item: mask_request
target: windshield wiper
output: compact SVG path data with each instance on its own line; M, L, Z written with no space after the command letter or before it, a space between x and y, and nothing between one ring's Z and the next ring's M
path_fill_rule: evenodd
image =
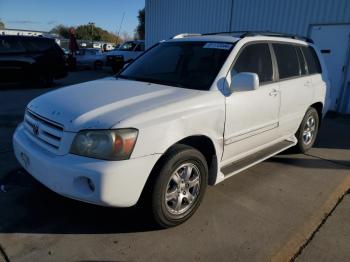
M127 76L116 74L115 78L116 76L116 79L120 78L123 79L132 80L136 80L136 78L128 76Z

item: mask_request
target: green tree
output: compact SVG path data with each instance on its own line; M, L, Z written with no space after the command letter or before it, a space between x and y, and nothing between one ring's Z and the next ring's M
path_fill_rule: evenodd
M94 41L103 41L107 42L118 43L120 42L120 38L114 34L94 25L88 24L86 25L81 25L76 28L76 33L77 39L81 39L88 40L92 39Z
M69 27L62 25L59 25L55 26L55 27L51 29L50 33L56 34L62 37L63 38L69 38Z
M0 29L5 29L5 25L0 19Z
M138 17L137 15L138 21L138 25L136 29L135 28L136 38L140 40L144 40L145 36L145 8L142 9L138 11Z
M94 25L90 24L85 24L87 25L80 25L75 28L76 36L77 39L82 40L86 40L101 41L113 43L120 43L121 39L117 36L114 34ZM50 33L54 33L64 38L69 38L69 27L62 25L58 25L51 30Z

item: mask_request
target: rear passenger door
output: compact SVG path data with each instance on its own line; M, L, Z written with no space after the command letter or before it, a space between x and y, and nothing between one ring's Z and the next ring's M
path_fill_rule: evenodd
M313 88L311 76L308 74L305 59L300 46L284 43L274 43L272 44L277 64L281 99L280 116L279 114L280 126L279 131L281 136L286 136L293 135L297 130L302 120L307 109L311 104L313 96Z
M250 43L244 47L240 51L227 78L229 84L236 74L243 72L249 72L258 74L260 84L257 90L245 91L238 91L233 90L232 94L226 98L226 118L224 140L224 145L223 164L230 162L243 157L247 154L258 149L272 142L278 138L278 115L280 104L279 88L278 84L275 80L274 70L270 47L268 43Z

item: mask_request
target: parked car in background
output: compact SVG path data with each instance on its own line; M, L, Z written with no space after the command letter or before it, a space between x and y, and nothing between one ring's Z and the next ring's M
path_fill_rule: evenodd
M144 41L139 40L137 41L130 41L126 42L123 44L117 49L106 53L106 65L112 67L112 68L114 72L118 72L124 65L131 62L144 52L145 48L145 44Z
M10 83L26 82L41 86L47 86L51 85L54 79L66 77L67 73L67 70L65 58L65 54L55 41L55 39L43 37L31 36L13 36L8 35L4 36L0 36L0 81L7 84Z
M79 67L87 68L98 69L102 68L104 64L105 56L100 49L94 48L87 48L83 49L80 49L77 53L75 57L76 59L76 66Z
M183 35L157 44L115 76L56 90L41 96L30 102L26 111L24 121L16 130L13 141L15 155L26 170L42 183L54 191L74 199L105 206L127 207L135 205L140 199L149 201L155 220L162 226L167 227L178 225L193 215L203 198L207 185L214 185L290 147L304 153L314 145L322 118L329 108L329 81L326 68L320 53L312 43L296 37L273 36L261 33L250 33L237 36L229 35Z

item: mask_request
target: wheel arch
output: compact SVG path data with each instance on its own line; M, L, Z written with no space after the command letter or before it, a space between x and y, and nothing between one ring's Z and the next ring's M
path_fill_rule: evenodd
M167 154L174 146L181 144L193 147L203 154L207 162L208 166L208 185L214 185L216 181L217 175L218 165L218 161L215 146L212 140L208 136L202 135L193 135L184 138L180 140L168 147L168 148L157 161L152 170L147 180L140 198L139 200L145 199L149 197L151 191L160 169Z
M321 126L323 115L323 106L324 106L322 102L315 102L317 103L313 103L310 107L314 108L317 112L319 117L319 123Z

